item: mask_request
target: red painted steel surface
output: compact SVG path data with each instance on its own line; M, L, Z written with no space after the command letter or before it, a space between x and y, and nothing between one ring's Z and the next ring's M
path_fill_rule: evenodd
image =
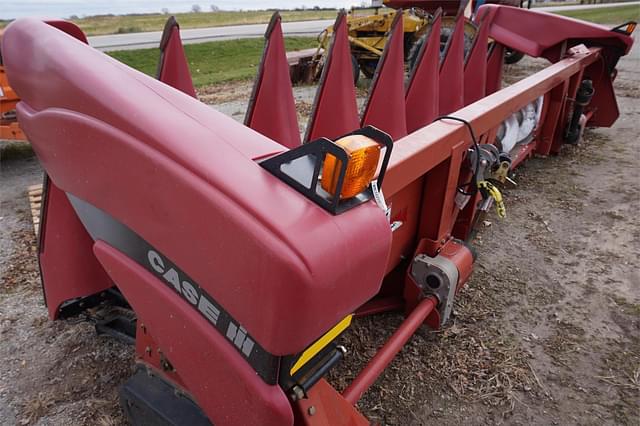
M170 361L151 333L147 326L141 320L136 322L135 349L136 357L136 361L143 364L156 375L162 377L165 381L170 382L174 386L189 395L189 393L184 382L175 369L166 369L166 362Z
M261 168L250 159L284 149L279 145L201 103L119 63L86 46L70 46L69 37L35 20L25 19L11 24L2 40L8 69L16 77L13 84L24 100L19 106L19 117L44 168L59 187L100 208L129 227L183 269L237 319L270 352L279 356L300 351L378 291L387 261L391 234L384 214L373 202L333 217ZM39 56L45 66L37 66L15 52L25 48ZM127 90L110 91L113 80Z
M456 21L453 33L449 38L445 54L440 67L439 78L439 114L444 115L449 114L459 109L464 106L464 87L463 83L464 67L464 25L465 21L464 17L461 13Z
M421 50L411 75L409 84L406 93L406 104L407 126L409 134L431 123L439 114L439 83L441 14L439 11L433 20L429 34Z
M505 47L499 43L494 43L490 49L487 66L485 94L489 95L496 92L501 89L502 83L502 76L505 52Z
M369 301L360 307L358 309L355 313L356 316L367 316L375 314L380 313L386 312L394 310L401 310L405 304L404 300L400 297L396 296L391 296L389 297L377 297Z
M175 88L192 97L197 98L196 92L193 84L187 60L181 40L179 26L173 17L167 21L161 41L160 46L160 59L158 68L157 79Z
M86 44L88 44L87 38L83 31L76 25L71 22L62 20L47 20L46 23L66 33L80 41Z
M66 196L61 190L49 181L46 190L45 200L41 207L44 211L43 219L40 225L40 245L39 262L41 270L46 302L50 318L55 319L58 315L60 305L67 300L91 295L112 287L113 283L106 274L91 252L93 242L75 213Z
M420 211L425 179L419 178L407 185L398 192L390 196L385 194L388 203L391 207L391 219L393 222L398 221L402 221L402 226L394 232L390 254L386 272L390 272L401 263L403 259L409 258L414 251L414 247L417 231L420 224ZM385 192L386 190L386 181L385 183Z
M94 246L96 256L134 309L140 321L144 323L176 370L186 387L214 424L237 425L257 424L264 425L285 425L293 423L293 414L289 403L281 388L276 385L268 385L248 367L241 355L237 353L221 334L212 331L211 325L184 300L177 298L175 292L156 277L122 253L102 241L97 241Z
M273 16L265 35L266 42L264 52L255 82L251 99L245 120L245 125L289 148L294 148L300 145L301 141L288 64L281 25L281 18L276 12Z
M454 240L450 240L443 248L440 252L440 255L454 263L457 267L459 276L458 281L459 284L456 288L456 293L460 291L467 282L471 275L473 268L474 258L473 260L473 255L470 249L459 241Z
M447 259L455 265L458 271L458 280L455 284L457 294L466 283L472 273L474 260L471 249L459 241L454 239L448 239L438 251L437 255ZM405 301L405 314L408 315L420 304L424 297L423 291L413 278L409 270L407 270L404 280L403 297ZM437 330L441 328L439 311L434 310L425 318L425 324L432 329ZM426 254L433 257L434 256L430 242L426 239L422 239L417 245L414 255L414 257L420 254Z
M352 59L349 42L345 14L340 12L334 26L334 30L327 60L324 65L314 105L305 136L305 141L310 141L322 137L334 139L358 128L360 123L356 101L356 95L353 77Z
M375 381L390 362L423 323L426 318L437 305L436 299L432 297L427 297L419 303L417 307L413 310L389 339L376 353L376 354L367 365L344 391L343 398L354 406L362 395Z
M479 8L479 15L486 13L491 23L489 36L498 42L534 57L544 57L555 63L564 55L566 49L581 44L603 47L605 59L608 65L612 65L612 60L629 52L633 42L631 37L611 31L603 26L549 13L524 9L485 4Z
M588 106L588 110L593 113L589 121L589 126L602 127L609 127L613 125L619 116L619 110L613 85L612 71L602 62L597 62L584 69L584 75L593 81L594 90L596 94Z
M568 86L568 80L562 82L550 90L545 96L544 100L546 109L537 144L536 145L536 153L543 155L547 155L550 153L552 144L556 133L556 129L559 127L561 114L567 94Z
M362 127L372 125L386 132L395 140L407 135L406 117L404 91L404 45L403 16L402 12L397 12L390 30L391 34L390 38L377 67L376 73L369 89L369 95L362 120Z
M371 423L348 402L325 380L321 379L307 394L307 398L299 400L294 404L295 425L300 426L371 426Z
M465 61L464 72L464 104L468 105L482 98L486 95L487 63L488 55L487 51L489 23L487 19L481 19L479 25L478 31L474 39L472 47Z

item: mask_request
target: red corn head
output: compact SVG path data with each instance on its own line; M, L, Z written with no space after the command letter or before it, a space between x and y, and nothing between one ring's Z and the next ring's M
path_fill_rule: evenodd
M385 46L383 54L379 62L369 91L369 95L362 121L362 127L372 125L386 132L395 140L407 135L406 116L404 93L404 46L403 11L397 11L390 30L391 35Z
M334 139L358 128L360 123L356 99L356 94L353 79L353 70L352 59L348 37L345 12L340 12L334 25L334 32L315 98L314 105L305 136L305 142L322 137Z
M245 120L245 125L289 148L296 148L301 142L287 59L281 24L281 16L276 12L272 17L269 25L265 34L265 47L259 68Z
M193 84L186 57L180 36L179 26L175 18L172 16L166 22L160 44L161 53L157 73L157 79L195 98L197 97Z
M439 54L440 46L441 18L440 8L436 13L430 30L421 48L411 74L405 97L407 124L407 128L410 133L430 123L438 116L439 108L439 70L440 58Z

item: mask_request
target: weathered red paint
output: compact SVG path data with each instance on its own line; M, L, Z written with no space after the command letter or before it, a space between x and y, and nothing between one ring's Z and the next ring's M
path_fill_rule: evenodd
M294 422L291 407L281 388L276 385L267 385L249 368L243 358L226 342L225 337L218 333L211 333L211 325L184 300L176 300L174 291L162 283L156 277L125 255L102 241L97 241L93 247L96 257L122 292L148 330L171 362L189 392L215 424L239 425L256 424L277 426Z
M322 137L334 139L352 131L359 127L360 122L356 100L356 95L353 77L352 58L348 38L345 13L341 12L334 25L334 31L326 62L324 66L314 102L314 106L305 135L305 141L310 141Z
M197 98L188 64L180 36L179 24L172 16L166 23L161 40L160 47L160 57L158 66L157 79L175 88L192 97Z
M488 95L496 92L501 89L503 64L504 62L505 49L502 44L494 42L490 49L488 61L486 69L486 81L485 94Z
M213 109L84 45L79 46L65 35L37 20L27 19L12 24L3 37L3 53L10 59L5 62L23 101L18 106L20 120L42 164L58 187L92 204L128 226L184 270L235 317L271 354L282 355L298 352L379 291L392 235L383 212L372 203L333 217L258 166L252 159L285 148ZM27 42L42 60L37 65L14 50ZM109 90L112 81L116 81L127 90ZM374 238L362 249L353 249L367 238ZM303 300L315 300L311 307L297 302ZM39 86L47 81L57 81L43 89ZM344 269L339 277L333 273L334 268ZM233 287L218 283L234 282ZM358 287L348 285L358 280Z
M465 61L464 70L464 104L468 105L482 98L486 95L487 63L487 51L489 23L488 19L480 19L478 31L474 39L472 47Z
M370 422L361 414L347 401L325 380L321 379L307 394L307 398L296 401L294 405L295 424L299 426L370 426Z
M294 148L300 145L301 141L288 64L281 25L281 17L276 12L273 16L265 34L265 47L263 55L255 81L252 95L245 119L245 125L289 148Z
M43 190L42 214L39 231L39 263L48 313L51 319L56 319L59 314L59 309L63 302L79 297L84 297L95 294L112 287L113 283L91 253L93 241L78 218L64 192L57 187L50 179Z
M439 115L445 115L454 112L464 106L464 86L463 82L464 72L464 26L465 20L464 15L460 13L457 18L453 32L448 40L444 58L440 67L439 76Z
M408 132L411 133L431 123L439 115L439 79L441 15L441 11L437 11L430 29L412 71L406 93L406 111Z
M404 91L404 46L403 15L401 11L396 13L390 30L391 36L380 60L370 88L369 94L362 120L361 126L372 125L386 132L395 140L407 135L406 117Z

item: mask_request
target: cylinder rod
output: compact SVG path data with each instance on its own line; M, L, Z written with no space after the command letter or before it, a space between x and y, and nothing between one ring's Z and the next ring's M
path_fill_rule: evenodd
M376 380L395 356L416 331L429 315L438 303L434 297L428 297L423 299L404 321L391 337L380 349L368 364L344 391L342 395L350 404L355 405L361 397Z

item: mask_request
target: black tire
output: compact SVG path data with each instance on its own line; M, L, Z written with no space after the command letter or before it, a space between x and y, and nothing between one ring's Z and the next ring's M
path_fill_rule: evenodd
M409 53L408 58L410 69L413 69L417 60L420 51L422 47L429 35L429 32L427 32L419 37L413 44ZM453 28L444 27L441 29L440 40L440 59L442 62L449 37L453 34ZM473 38L471 37L465 32L464 37L464 55L467 56L473 45Z
M353 77L354 85L357 85L359 79L360 73L360 66L355 56L353 54L351 58L352 63L353 73Z
M520 61L525 55L525 54L519 51L507 48L505 52L504 62L507 64L514 64Z
M373 59L369 59L367 60L363 60L360 64L360 69L366 78L371 79L372 79L374 75L377 68L378 62L378 61Z
M407 58L409 63L409 70L414 70L416 62L421 49L429 33L425 33L416 40L411 47Z

